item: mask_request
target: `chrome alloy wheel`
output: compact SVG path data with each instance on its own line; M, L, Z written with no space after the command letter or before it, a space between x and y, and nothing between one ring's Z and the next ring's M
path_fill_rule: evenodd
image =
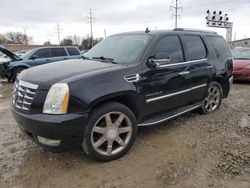
M132 123L130 119L124 114L120 112L110 112L104 115L97 121L92 130L91 137L91 143L95 151L102 155L109 156L114 155L120 152L127 146L131 139L133 130L132 127Z
M214 112L212 111L216 110L220 103L221 97L221 95L220 88L216 86L213 86L209 87L208 91L208 95L205 99L205 102L204 107L207 112Z

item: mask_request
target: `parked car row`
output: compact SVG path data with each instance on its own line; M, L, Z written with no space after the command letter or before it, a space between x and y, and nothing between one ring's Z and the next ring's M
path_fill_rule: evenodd
M32 140L39 145L49 150L63 150L81 146L88 156L97 160L106 161L117 159L127 153L132 146L137 136L137 127L142 126L152 126L193 110L198 110L205 115L218 110L223 98L228 96L232 82L233 60L230 48L223 37L214 32L194 30L176 29L172 31L152 31L123 33L114 35L106 38L84 54L84 59L78 59L43 65L21 72L16 80L11 104L14 116L21 130ZM44 48L39 51L31 51L25 60L38 64L41 59L44 64ZM51 48L49 54L57 50L56 54L64 53L70 56L69 48ZM14 60L19 64L24 60Z
M36 66L50 63L64 60L73 59L77 59L81 57L80 51L75 47L70 46L58 47L50 47L36 48L29 51L25 53L20 56L8 50L4 47L0 45L0 51L4 54L10 58L10 61L4 61L0 62L0 77L5 78L9 79L8 80L13 82L18 74L25 69Z

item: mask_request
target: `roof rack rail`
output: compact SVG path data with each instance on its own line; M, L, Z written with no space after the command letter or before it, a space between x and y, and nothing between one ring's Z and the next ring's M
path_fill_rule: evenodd
M180 28L176 28L172 30L175 31L182 31L197 32L208 33L217 34L217 32L207 30L195 29Z

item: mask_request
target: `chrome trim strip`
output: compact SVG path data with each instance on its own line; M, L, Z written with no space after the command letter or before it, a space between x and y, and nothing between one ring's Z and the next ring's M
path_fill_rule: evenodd
M208 69L214 68L213 67L215 66L210 65L210 66L205 67Z
M184 72L180 72L179 75L187 75L191 73L188 71L182 71Z
M159 66L157 66L161 68L168 67L178 65L180 65L192 63L204 61L207 61L207 59L198 59L200 60L195 60L183 62L168 64Z
M24 98L29 100L33 100L35 98L31 97L30 97L26 95L25 94Z
M202 105L198 105L196 106L191 108L183 111L179 113L175 114L171 116L155 122L150 123L146 123L138 124L138 126L145 126L157 124L173 118L183 114L185 113L193 110L200 107Z
M33 92L27 88L26 91L26 93L30 94L35 95L36 92Z
M26 101L23 101L23 104L27 105L31 105L31 103Z
M26 107L22 106L22 109L28 111L26 110L30 110Z
M149 99L146 100L146 103L148 103L158 100L170 97L181 94L187 92L192 91L192 90L207 86L207 84L201 84L203 85L199 85L188 89L173 93L157 97Z
M33 89L37 89L38 87L38 85L30 83L20 80L19 81L18 85L23 86L27 88Z

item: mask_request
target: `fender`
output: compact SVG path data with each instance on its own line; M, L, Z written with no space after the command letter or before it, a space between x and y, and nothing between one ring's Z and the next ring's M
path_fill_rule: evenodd
M31 66L27 63L24 61L12 61L14 62L10 62L9 66L8 64L9 69L11 69L19 67L23 67L30 68Z
M136 83L127 82L124 78L124 75L119 71L113 71L115 72L108 73L104 75L97 75L93 77L79 81L73 82L69 84L71 95L71 104L77 108L80 112L85 113L89 113L94 108L99 105L110 100L115 101L122 103L127 106L128 106L139 118L142 110L142 98L138 90ZM117 79L117 82L113 81Z

